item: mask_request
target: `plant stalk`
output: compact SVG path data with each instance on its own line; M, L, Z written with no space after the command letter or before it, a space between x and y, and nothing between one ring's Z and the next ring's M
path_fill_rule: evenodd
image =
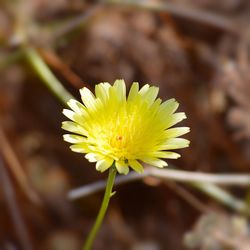
M109 174L106 186L105 192L101 206L101 207L97 216L95 223L92 228L82 249L83 250L91 250L93 245L93 243L99 230L102 223L108 207L110 199L112 196L113 195L112 190L114 183L115 177L117 172L115 167L114 164L113 164L109 171Z

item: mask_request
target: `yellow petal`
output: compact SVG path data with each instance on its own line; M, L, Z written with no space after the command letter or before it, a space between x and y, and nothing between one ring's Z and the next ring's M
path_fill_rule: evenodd
M139 86L138 82L134 82L131 87L129 93L128 98L128 102L131 101L132 101L138 96Z
M71 134L65 134L63 135L64 141L66 141L70 143L79 143L86 142L86 138L82 136Z
M108 91L111 86L110 84L105 82L106 83L101 83L96 85L95 87L95 91L96 97L101 99L103 102L107 101L109 94L108 96L109 91Z
M80 125L74 122L68 121L64 121L66 122L62 122L62 129L66 130L67 131L81 135L86 136L88 135L88 132Z
M179 105L179 103L173 98L171 99L170 99L162 103L159 109L159 114L162 115L168 116L169 115L174 113L177 109Z
M167 138L172 138L181 136L189 132L190 132L190 128L188 127L175 127L177 128L173 128L167 129L164 133L164 137Z
M69 100L67 104L68 104L68 105L74 112L83 116L83 115L86 116L87 116L87 114L86 107L82 104L76 100L72 99L70 100Z
M144 169L142 165L136 160L129 160L129 163L128 163L130 167L134 170L139 173L143 173Z
M89 153L85 155L85 158L90 162L96 162L102 160L103 160L104 156L94 153Z
M151 87L146 90L148 91L145 91L142 95L143 99L150 105L152 105L156 98L158 94L159 90L159 88L154 86Z
M63 112L62 113L68 118L73 121L75 121L74 115L75 117L75 112L74 112L71 110L67 109L63 109Z
M86 124L87 119L89 115L88 116L87 112L77 113L67 109L64 109L63 112L63 114L71 120L75 122L75 123L82 124L80 125Z
M153 152L152 156L158 158L165 158L172 159L176 159L180 157L180 154L174 152L160 151L159 151L154 153Z
M81 98L85 106L90 109L90 110L95 109L95 105L96 101L95 96L93 94L88 88L84 87L85 88L80 89L80 92Z
M169 150L183 148L188 147L190 143L190 141L186 139L180 138L171 138L167 140L161 145L159 147L160 150Z
M96 169L101 172L103 172L108 169L112 165L113 161L111 158L105 157L107 158L102 159L104 160L97 161L96 165Z
M173 126L178 123L187 118L185 113L183 112L178 112L180 113L176 113L172 115L168 118L166 118L166 125L165 125L166 127L164 128L169 128Z
M147 157L149 158L144 157L146 158L142 158L142 161L150 165L155 166L159 168L163 168L168 165L165 161L155 158L151 157L153 158Z
M145 92L146 94L149 89L151 87L147 84L145 85L139 90L139 94L142 96L145 95Z
M121 174L126 174L124 175L128 174L129 170L129 168L127 164L123 161L116 161L115 164L117 171Z
M75 144L70 146L70 148L73 152L80 153L87 153L88 151L88 145L86 143L83 143L79 144Z
M113 87L116 92L116 94L119 100L121 101L126 99L126 85L124 81L125 80L116 80L113 86Z

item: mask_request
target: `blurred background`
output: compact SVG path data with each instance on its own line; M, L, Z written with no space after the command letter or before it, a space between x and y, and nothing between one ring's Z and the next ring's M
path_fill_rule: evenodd
M249 56L250 34L250 2L246 0L227 0L223 1L209 0L130 0L103 1L65 0L0 0L0 209L0 250L79 250L93 223L102 199L103 191L75 199L66 198L70 190L103 179L108 175L96 172L94 165L87 162L82 155L73 153L62 139L61 122L65 119L62 114L66 99L70 94L79 99L79 88L86 86L93 90L95 84L103 81L113 83L115 79L124 78L128 87L135 81L159 86L161 98L166 99L174 97L181 103L179 110L186 112L188 119L182 124L191 128L191 132L185 137L191 141L191 147L179 151L183 157L173 162L169 161L170 165L179 169L212 173L235 173L250 174L250 65ZM193 187L168 181L147 178L115 187L117 193L112 199L105 221L96 240L94 250L177 250L194 249L215 250L226 249L245 250L250 249L250 235L248 222L250 194L246 188L227 187L226 191L248 209L237 209L225 205Z

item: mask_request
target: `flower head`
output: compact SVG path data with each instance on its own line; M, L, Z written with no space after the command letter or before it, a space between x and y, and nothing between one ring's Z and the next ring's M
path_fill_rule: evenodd
M91 162L96 162L96 169L102 172L109 168L114 162L116 168L119 173L127 174L130 167L139 173L143 172L142 162L161 168L168 165L163 159L175 159L181 156L171 150L187 147L190 141L178 137L189 132L189 127L184 127L170 128L187 117L184 112L175 113L179 104L175 99L171 99L164 102L159 98L157 98L159 88L154 86L145 85L139 90L139 83L133 83L127 97L126 92L126 86L124 80L117 80L112 87L109 83L101 83L95 86L95 96L89 89L84 87L80 91L81 97L83 104L72 99L67 103L72 110L66 109L62 113L72 121L63 121L62 128L72 133L64 135L64 140L73 144L70 150L80 153L86 153L85 157Z

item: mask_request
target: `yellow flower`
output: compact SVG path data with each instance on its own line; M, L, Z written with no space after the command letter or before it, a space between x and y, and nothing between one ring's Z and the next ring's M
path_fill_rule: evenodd
M176 153L168 150L183 148L189 146L189 141L178 137L189 132L189 127L170 128L187 117L184 112L174 113L179 105L174 98L163 102L157 97L159 88L154 86L145 85L139 90L139 83L133 83L129 92L128 96L126 96L126 86L124 80L117 80L112 87L109 83L101 83L95 86L95 95L87 88L81 88L80 93L83 104L72 99L67 103L72 110L64 109L62 113L72 121L62 122L62 128L74 134L64 134L64 140L73 144L70 150L80 153L86 153L85 157L91 162L96 162L96 169L102 172L111 167L114 162L118 173L127 174L130 167L139 173L143 172L142 162L161 168L168 165L163 159L169 158L175 159L181 156Z

